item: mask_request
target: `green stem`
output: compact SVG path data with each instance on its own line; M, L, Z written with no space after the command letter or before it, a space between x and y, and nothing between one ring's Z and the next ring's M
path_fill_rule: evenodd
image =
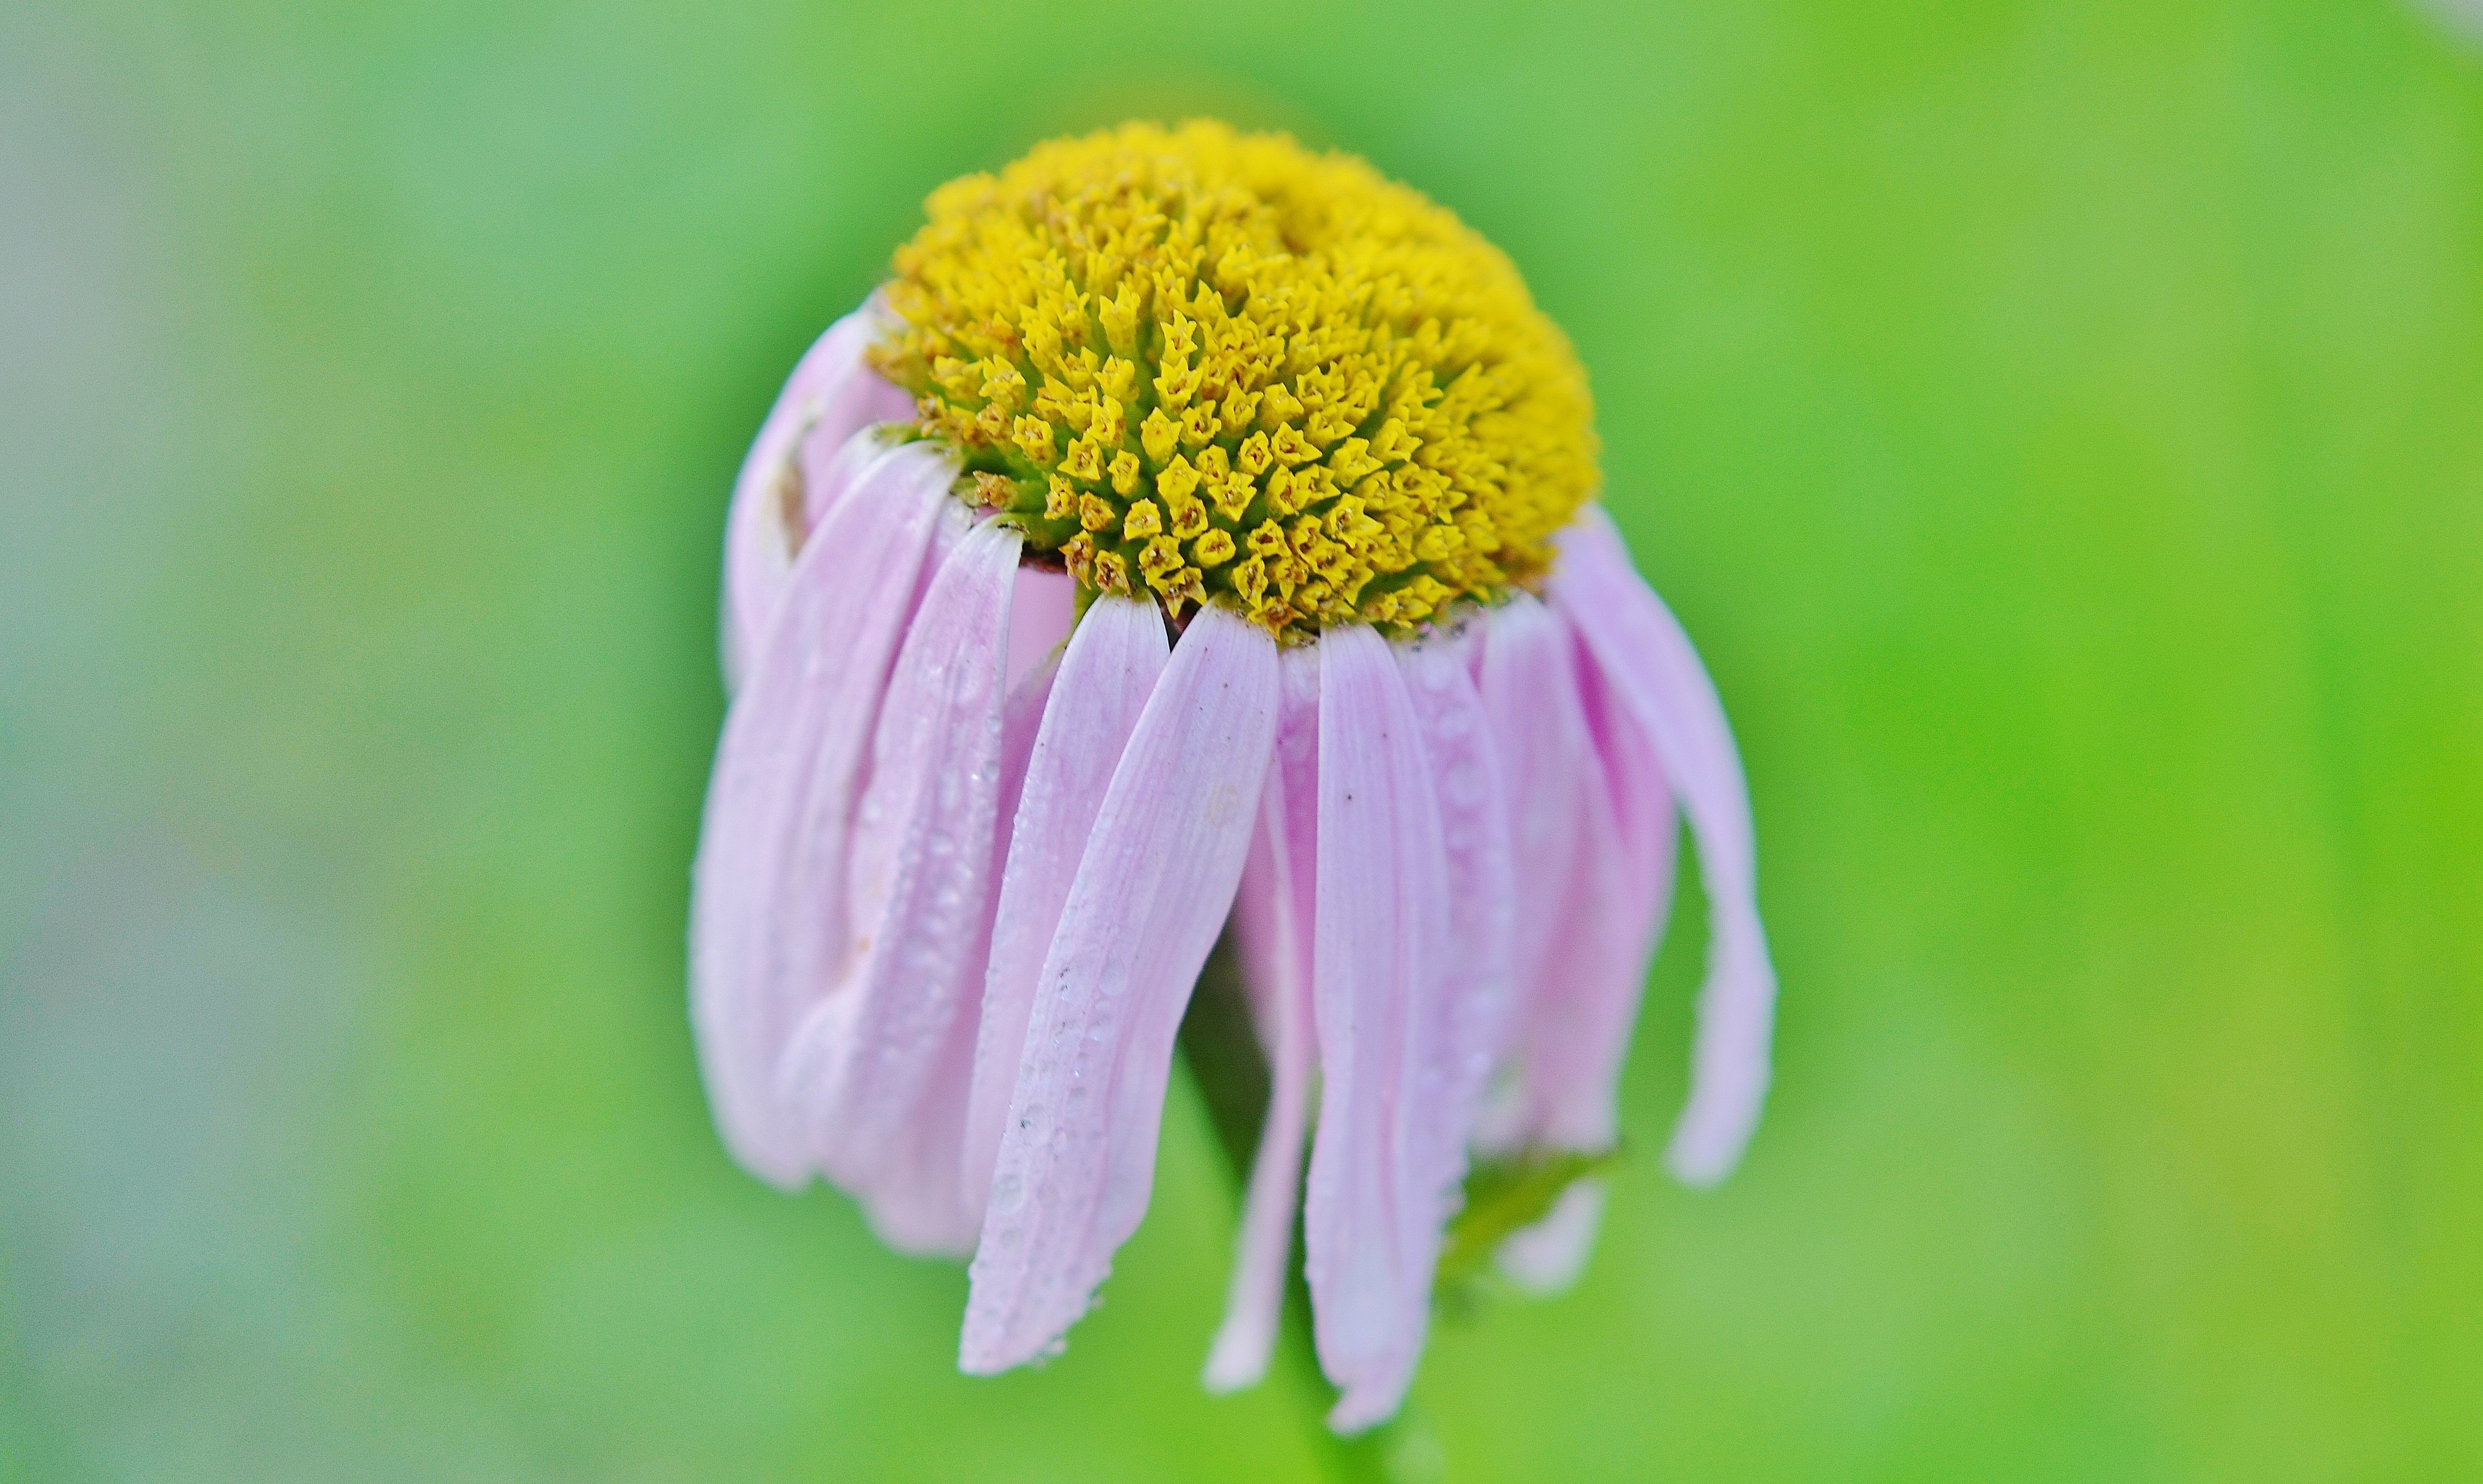
M1205 1105L1238 1193L1246 1190L1270 1096L1271 1076L1256 1037L1238 958L1229 936L1218 943L1203 970L1180 1030L1180 1047ZM1439 1446L1410 1403L1393 1420L1349 1439L1338 1437L1325 1423L1337 1395L1317 1360L1310 1295L1297 1263L1290 1267L1280 1341L1288 1381L1300 1401L1316 1453L1334 1484L1424 1484L1440 1476ZM1301 1251L1297 1217L1295 1252Z

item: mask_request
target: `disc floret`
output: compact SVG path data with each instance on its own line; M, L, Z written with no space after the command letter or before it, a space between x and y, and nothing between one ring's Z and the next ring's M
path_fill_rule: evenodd
M1590 397L1567 339L1535 308L1512 264L1448 211L1348 156L1310 154L1290 139L1192 122L1173 131L1146 123L1042 146L1000 173L955 180L930 197L925 226L896 256L888 301L899 326L873 353L881 371L916 396L921 433L954 443L966 474L960 492L1024 529L1029 553L1055 555L1088 593L1152 593L1173 617L1215 599L1288 641L1358 621L1400 632L1432 622L1454 603L1534 584L1550 566L1550 542L1596 485Z

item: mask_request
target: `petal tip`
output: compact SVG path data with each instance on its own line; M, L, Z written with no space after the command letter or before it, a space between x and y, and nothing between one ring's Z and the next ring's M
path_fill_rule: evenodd
M1349 1388L1330 1411L1326 1420L1331 1431L1342 1437L1349 1438L1365 1433L1396 1417L1403 1405L1405 1389L1402 1385L1357 1384Z
M1259 1326L1228 1323L1215 1336L1202 1376L1202 1387L1212 1394L1226 1395L1255 1387L1266 1377L1273 1337Z
M1592 1251L1606 1199L1606 1187L1601 1179L1583 1179L1571 1184L1542 1220L1510 1235L1498 1250L1497 1267L1519 1289L1539 1298L1567 1291L1580 1279Z

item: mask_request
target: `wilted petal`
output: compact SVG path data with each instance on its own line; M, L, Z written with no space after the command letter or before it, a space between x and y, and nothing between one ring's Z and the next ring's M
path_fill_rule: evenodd
M1565 1290L1577 1281L1591 1251L1606 1201L1606 1184L1600 1178L1589 1177L1571 1182L1540 1221L1507 1237L1496 1254L1496 1265L1519 1289L1546 1295Z
M867 1214L885 1241L901 1251L962 1256L969 1252L983 1210L982 1195L970 1181L963 1193L958 1190L975 1048L980 1032L979 1016L960 1015L935 1072L922 1115L903 1131L904 1148L863 1199ZM997 818L1003 822L1015 816L1038 729L1055 675L1048 663L1014 683L1003 707L1001 784ZM991 880L999 880L1006 851L1006 829L995 830ZM1010 623L1013 634L1024 614L1023 601L1012 601Z
M1076 586L1068 574L1026 564L1018 570L1012 603L1007 679L1013 691L1024 678L1056 655L1071 634L1075 618Z
M1196 978L1232 905L1268 766L1277 707L1278 663L1273 640L1222 609L1207 608L1192 621L1149 701L1112 779L1044 965L972 1278L959 1365L973 1374L998 1371L1044 1354L1080 1316L1146 1206L1176 1029Z
M1708 980L1702 989L1690 1100L1668 1151L1669 1164L1686 1181L1706 1184L1722 1178L1737 1163L1756 1123L1766 1093L1775 981L1755 902L1754 847L1746 781L1720 701L1686 633L1634 570L1607 516L1591 507L1564 532L1554 596L1630 719L1643 729L1696 834L1703 880L1712 905L1712 940Z
M1301 1189L1309 1086L1316 1056L1311 992L1316 864L1319 649L1313 645L1281 652L1280 710L1270 768L1233 918L1244 975L1270 1073L1269 1101L1244 1200L1225 1316L1211 1348L1203 1382L1212 1391L1226 1392L1254 1385L1265 1375L1276 1337Z
M918 446L885 453L863 477L866 491L839 508L794 566L784 617L727 719L708 795L695 870L692 911L692 1008L704 1078L727 1147L752 1172L789 1188L809 1173L799 1133L781 1100L775 1073L802 1013L826 991L828 967L843 951L843 866L858 779L927 551L943 512L956 508L947 491L951 467L935 450Z
M1470 674L1463 641L1437 639L1419 645L1394 647L1418 724L1440 826L1451 912L1445 944L1431 987L1422 1000L1424 1059L1414 1113L1418 1191L1427 1192L1433 1210L1428 1222L1407 1223L1420 1295L1428 1300L1443 1224L1461 1206L1467 1144L1506 1032L1514 995L1513 884L1509 811L1489 719Z
M810 529L815 529L852 485L835 472L844 450L874 425L910 423L916 413L909 394L881 376L859 356L821 399L815 418L800 438L796 455L802 475L804 517ZM875 292L854 318L868 320L868 339L880 339L896 321Z
M1023 797L1042 722L1058 675L1057 666L1047 660L1024 675L1012 676L1003 712L1003 751L1000 819L1013 822ZM995 835L994 880L999 879L1009 849L1008 830L1000 830ZM1010 622L1013 633L1025 611L1022 603L1013 603Z
M962 1131L955 1106L967 1091L988 928L996 822L1002 769L1002 688L1010 600L1021 540L1019 533L987 521L963 537L932 581L899 656L874 739L870 780L855 817L848 882L853 945L830 994L805 1017L780 1073L823 1174L868 1198L885 1178L911 1191L937 1194L946 1204L910 1221L917 1248L964 1252L975 1229L960 1193L961 1142L946 1133L933 1148L910 1147L929 1127Z
M1528 1025L1529 1093L1535 1142L1589 1153L1609 1148L1617 1137L1617 1087L1661 927L1669 914L1678 820L1646 734L1612 699L1560 617L1565 650L1559 679L1574 693L1562 709L1585 720L1589 745L1569 764L1579 786L1574 872Z
M1669 909L1676 816L1643 731L1612 705L1563 616L1523 597L1494 615L1483 683L1509 771L1513 828L1526 840L1517 876L1522 916L1524 985L1514 1042L1518 1073L1515 1109L1495 1142L1598 1153L1617 1138L1617 1086L1661 922ZM1546 1219L1505 1243L1500 1265L1520 1285L1537 1290L1568 1283L1583 1267L1600 1210L1600 1185L1584 1183Z
M941 1044L931 1067L914 1119L896 1130L869 1185L855 1192L873 1232L893 1250L917 1256L963 1258L972 1251L979 1215L959 1195L959 1160L975 1027L972 1016L959 1016Z
M1520 1082L1520 1103L1509 1129L1494 1141L1514 1144L1539 1138L1549 1118L1543 1102L1558 1090L1548 1066L1568 1060L1552 1047L1574 1018L1563 1008L1575 989L1562 961L1577 931L1579 871L1587 867L1591 829L1610 829L1599 803L1602 782L1564 622L1522 592L1492 613L1482 648L1482 704L1490 719L1508 792L1517 915L1514 952L1521 1001L1510 1029Z
M966 1129L965 1190L978 1210L986 1198L1026 1047L1026 1033L1044 962L1051 952L1075 878L1124 751L1170 656L1162 617L1152 601L1108 596L1094 602L1070 638L1028 763L1024 794L1014 815L995 919Z
M1418 1086L1425 1061L1423 997L1436 982L1448 941L1450 904L1440 825L1414 708L1385 641L1368 627L1325 631L1322 638L1315 1006L1324 1085L1305 1201L1306 1261L1322 1368L1345 1391L1329 1418L1340 1431L1358 1431L1391 1415L1401 1403L1428 1321L1428 1297L1413 1270L1427 1231L1436 1240L1437 1208L1417 1166Z
M1650 961L1663 936L1674 891L1681 816L1653 735L1617 692L1582 639L1572 639L1577 679L1599 762L1619 855L1616 897L1634 930L1627 941L1642 961ZM1638 1012L1634 1002L1625 1012L1625 1021L1634 1022ZM1642 980L1648 965L1642 961L1638 976Z
M740 469L727 516L722 640L728 687L740 683L781 604L793 559L825 514L822 474L853 434L872 421L910 415L906 395L864 364L863 354L889 323L876 294L865 306L831 326L798 362L762 425Z

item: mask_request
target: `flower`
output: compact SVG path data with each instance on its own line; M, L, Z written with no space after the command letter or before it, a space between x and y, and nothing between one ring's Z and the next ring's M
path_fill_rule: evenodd
M1695 830L1715 924L1690 1100L1668 1153L1677 1175L1703 1183L1736 1163L1763 1100L1775 982L1754 903L1749 801L1732 739L1698 658L1597 507L1590 403L1577 359L1504 257L1446 211L1355 160L1211 124L1135 126L1044 146L1005 171L943 187L886 289L826 333L797 366L742 469L728 519L723 651L735 693L719 748L695 874L691 978L702 1068L724 1140L746 1168L789 1189L816 1175L852 1193L892 1246L973 1258L960 1365L988 1374L1056 1352L1147 1207L1176 1032L1205 960L1231 924L1273 1083L1208 1384L1245 1386L1267 1367L1298 1216L1320 1363L1343 1393L1330 1421L1352 1432L1398 1410L1423 1345L1441 1248L1474 1156L1612 1148L1618 1070L1671 888L1678 810ZM1517 1281L1555 1287L1584 1261L1600 1195L1586 1179L1500 1252Z

